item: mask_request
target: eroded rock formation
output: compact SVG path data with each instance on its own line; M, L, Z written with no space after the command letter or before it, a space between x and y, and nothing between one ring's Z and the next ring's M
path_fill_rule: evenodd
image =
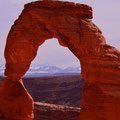
M27 92L22 82L21 78L29 68L31 62L35 57L37 53L38 47L46 40L54 37L58 39L60 44L69 48L76 57L80 60L82 72L81 70L81 76L85 79L86 83L84 90L83 98L82 107L79 120L114 120L120 118L120 92L118 92L120 85L120 52L115 48L111 46L106 44L105 39L100 30L91 20L92 18L92 8L86 5L80 4L76 4L71 2L51 1L47 1L38 1L26 4L24 9L19 17L15 22L10 31L8 36L5 51L6 66L5 75L8 77L2 82L0 90L0 118L12 119L19 120L33 120L33 100ZM103 83L106 84L104 87ZM115 88L112 90L110 89Z

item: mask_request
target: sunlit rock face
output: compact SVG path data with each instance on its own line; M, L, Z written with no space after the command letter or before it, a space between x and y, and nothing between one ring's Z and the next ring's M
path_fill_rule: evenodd
M80 61L81 65L81 76L85 79L86 83L84 89L82 107L79 119L82 120L113 120L120 119L120 57L120 52L115 48L111 46L106 44L105 39L100 30L91 20L92 18L92 8L86 5L80 4L76 4L71 2L51 1L38 1L27 4L19 17L15 22L10 31L7 40L5 51L6 66L5 75L8 77L2 82L0 90L0 117L5 119L28 120L33 120L33 100L25 89L23 84L21 78L26 72L29 68L31 62L35 57L37 53L38 47L46 40L54 37L58 39L60 44L61 45L69 48L73 53Z

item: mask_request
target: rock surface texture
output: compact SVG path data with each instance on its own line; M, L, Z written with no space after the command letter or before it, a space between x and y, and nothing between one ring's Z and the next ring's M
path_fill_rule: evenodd
M120 120L120 57L120 52L115 48L111 46L106 44L105 39L100 30L92 21L92 8L86 5L80 4L76 4L71 2L53 1L38 1L26 4L24 9L18 19L16 20L9 33L7 40L5 52L6 66L5 74L7 78L3 80L0 89L0 119L21 120L33 120L33 100L24 87L21 78L26 72L29 68L31 62L35 57L37 53L38 47L46 40L52 38L57 38L60 44L61 45L69 48L70 51L80 60L82 72L81 70L81 76L85 79L86 83L84 89L82 104L79 120Z
M80 111L80 108L74 107L63 106L50 104L42 103L35 103L34 114L35 112L35 119L33 120L78 120L79 115Z

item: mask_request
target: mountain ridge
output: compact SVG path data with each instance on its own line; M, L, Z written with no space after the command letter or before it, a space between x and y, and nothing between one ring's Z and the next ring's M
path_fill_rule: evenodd
M54 65L40 65L36 66L31 66L24 76L25 77L29 77L27 76L31 77L46 76L55 76L70 75L79 75L81 71L80 67L75 67L73 66L72 68L72 66L64 68L61 68ZM4 66L5 65L1 66L0 71L0 75L4 76L4 68L5 70Z

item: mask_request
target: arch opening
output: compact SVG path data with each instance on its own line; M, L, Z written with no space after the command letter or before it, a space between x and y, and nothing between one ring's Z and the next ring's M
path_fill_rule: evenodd
M72 65L73 66L80 66L80 63L78 58L69 50L67 46L66 47L61 45L59 42L60 41L56 38L51 38L53 39L48 39L44 41L44 43L40 45L38 50L37 53L36 57L34 59L31 64L31 66L35 66L37 64L35 63L43 65L44 64L54 64L52 65L56 64L58 66L62 65L60 66L63 68L68 67Z
M33 98L35 102L43 102L53 104L65 105L66 106L80 107L82 96L82 91L84 82L80 75L81 70L79 61L67 47L64 47L59 44L57 39L53 38L54 39L49 39L47 40L39 47L36 58L33 61L30 67L30 68L23 79L25 86ZM28 86L32 86L32 90L30 87ZM76 92L79 90L79 93ZM72 94L73 96L70 95Z

